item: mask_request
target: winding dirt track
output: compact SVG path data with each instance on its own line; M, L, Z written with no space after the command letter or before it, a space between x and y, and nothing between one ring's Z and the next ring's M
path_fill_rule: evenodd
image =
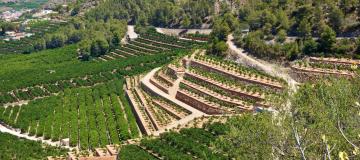
M248 55L243 49L239 48L234 44L233 40L234 38L232 34L230 34L227 39L227 43L229 47L229 49L232 55L235 56L235 61L238 63L242 63L246 65L250 66L263 71L273 76L280 77L287 81L287 82L289 86L292 91L296 91L297 89L298 82L295 81L289 74L289 69L278 65L276 64L272 64L268 62L260 60L257 59Z

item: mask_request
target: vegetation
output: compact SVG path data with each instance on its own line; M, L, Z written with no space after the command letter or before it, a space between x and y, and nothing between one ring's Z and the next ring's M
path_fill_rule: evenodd
M0 159L6 160L9 159L17 159L21 160L30 159L46 159L47 156L58 156L63 155L65 154L67 150L49 146L45 146L39 142L32 141L16 137L6 133L1 133L0 131L0 140L1 144L0 149L1 153L0 155Z
M256 0L254 1L246 1L241 5L231 5L232 11L228 11L223 14L220 19L227 19L226 22L232 22L227 25L223 23L218 28L215 21L214 25L214 32L218 32L220 27L222 31L230 31L234 32L236 45L237 44L256 56L261 58L274 59L285 59L292 60L306 55L317 56L330 56L356 58L360 57L356 51L358 44L356 38L358 34L360 24L358 15L359 11L359 4L356 0L348 1L336 1L332 0L324 2L322 1L268 1ZM247 25L251 32L247 35L244 35L243 29L246 29ZM354 37L354 39L337 39L335 37ZM289 36L296 37L299 39L294 41L287 38ZM232 28L230 24L234 24L241 27ZM237 1L231 1L235 4L239 4ZM229 18L231 14L234 18ZM317 37L320 39L313 39Z
M9 7L16 10L27 9L35 9L39 8L39 7L49 1L47 0L35 0L33 1L28 1L12 2L2 2L0 3L0 7Z
M210 144L220 135L215 129L217 128L214 126L210 126L208 130L200 129L196 128L184 129L179 132L181 133L173 132L165 133L161 135L159 139L146 139L142 140L140 145L159 154L161 157L165 157L167 159L172 159L176 160L185 159L193 159L193 157L197 157L201 159L207 159L205 158L216 159L226 159L222 154L217 153L213 151L209 148Z
M133 24L146 25L150 25L164 27L178 27L189 28L200 27L205 21L205 17L207 17L213 13L213 7L214 1L202 0L197 1L187 0L176 1L160 0L147 0L141 1L129 0L125 1L121 0L111 0L100 4L100 5L86 14L86 17L90 19L102 20L106 21L111 18L118 19L131 20Z
M210 123L201 128L191 128L163 133L157 138L151 137L144 137L139 144L122 146L119 153L120 159L233 159L359 159L360 152L359 133L360 82L358 78L352 79L323 79L318 82L302 84L296 92L286 95L286 83L283 79L222 59L226 56L228 36L233 33L235 43L257 57L279 60L293 60L306 56L314 56L360 58L359 28L359 4L357 0L301 1L297 0L279 1L251 0L240 1L190 0L171 1L165 0L107 0L85 13L80 2L70 6L71 10L56 8L61 12L69 12L68 22L61 25L46 21L31 23L29 32L36 35L19 41L0 42L0 58L0 105L7 105L0 108L0 121L12 127L20 129L22 133L54 141L69 138L71 147L79 147L81 151L90 150L110 144L119 144L127 140L140 137L135 115L128 101L132 101L141 113L136 113L145 119L149 132L160 131L159 127L163 127L192 113L169 100L148 94L138 86L131 86L126 97L123 88L124 78L141 74L152 69L169 63L178 57L188 54L192 48L208 46L207 55L195 55L188 65L179 89L202 103L213 105L214 108L232 113L242 113L244 109L260 111L255 114L247 113L230 118L224 123ZM4 134L0 134L0 140L5 154L0 155L1 159L40 159L46 156L64 154L64 150L16 139ZM152 27L144 27L149 25L173 28L197 28L210 25L213 29L212 35L191 34L184 36L194 40L207 40L209 44L160 34ZM161 69L153 78L158 84L166 89L173 85L178 76ZM350 65L336 65L324 63L305 63L298 61L299 66L353 71L357 69ZM127 23L135 25L140 37L124 45L119 44L125 34ZM18 30L19 26L5 22L1 24L2 34L9 30ZM36 52L36 54L19 55L7 53L29 53ZM29 101L24 105L15 105L22 100ZM277 110L265 111L268 105Z
M45 34L52 33L56 31L60 28L66 24L64 23L56 22L52 22L45 20L44 21L40 20L38 21L34 20L29 22L28 27L30 27L30 29L22 29L21 31L32 34L34 34L29 37L25 37L19 40L1 41L0 42L0 50L1 54L25 53L29 53L34 51L34 46L38 40L42 38ZM5 35L6 30L7 31L20 31L20 28L24 28L24 26L18 26L20 25L13 23L5 22L1 24L1 26L2 30L1 35Z
M130 72L125 70L126 66L132 68L133 73L139 73L151 68L154 66L159 66L166 63L175 56L187 53L187 50L179 50L167 52L163 52L156 55L146 55L139 57L133 57L126 59L120 59L113 61L100 63L92 62L83 63L76 59L76 46L71 45L55 50L47 50L36 54L26 55L16 55L6 56L0 59L1 63L5 66L1 71L1 80L4 82L12 82L2 85L0 90L4 92L36 85L41 84L54 83L61 80L68 80L75 77L82 77L89 75L97 74L101 72L113 71L114 69L118 69L120 75ZM136 64L144 64L141 66ZM142 68L144 69L139 69L138 67ZM78 68L75 71L74 68Z
M265 159L272 159L276 158L289 159L312 159L321 157L325 157L328 159L344 157L357 159L359 156L358 145L358 124L355 122L359 119L358 110L359 93L358 80L326 80L313 84L306 84L300 88L298 92L291 98L292 109L276 116L265 113L260 113L256 115L246 115L230 120L227 124L231 130L219 138L215 144L216 148L221 152L229 153L229 157L243 159L241 158L254 159L261 157Z
M67 89L63 92L59 93L59 95L33 101L29 104L25 106L17 106L7 108L0 117L2 121L16 128L20 128L23 133L29 132L29 135L43 136L45 139L49 139L56 141L66 138L70 138L70 145L75 146L79 145L83 149L92 149L109 144L118 144L124 140L137 137L139 133L136 124L135 119L128 105L123 105L127 101L124 101L124 94L122 88L123 85L121 79L107 83L88 88L72 89Z
M229 128L229 129L225 134L221 136L214 142L214 146L216 150L222 153L227 153L228 159L234 158L235 159L274 159L273 152L273 144L281 143L280 138L281 133L278 133L277 127L272 123L272 118L271 114L267 113L260 113L256 115L248 114L229 120L226 124Z
M120 150L118 159L121 160L156 160L156 158L151 155L150 154L139 147L135 145L125 145L127 146L123 146Z
M328 159L342 159L351 158L355 159L359 158L359 146L358 141L359 127L357 122L359 118L358 112L359 104L359 80L333 79L325 79L314 84L307 84L303 85L296 94L290 97L291 107L289 110L280 109L280 113L276 114L272 114L267 112L262 112L255 114L244 114L238 117L231 118L224 124L220 124L205 126L204 129L182 129L180 133L172 132L163 134L157 139L146 139L142 141L141 145L147 149L157 153L162 157L170 159L192 159L194 156L201 157L205 156L212 159L306 159L315 159L321 157ZM202 149L202 154L196 154L201 145L210 145L212 150ZM286 96L284 100L276 103L278 107L286 105Z

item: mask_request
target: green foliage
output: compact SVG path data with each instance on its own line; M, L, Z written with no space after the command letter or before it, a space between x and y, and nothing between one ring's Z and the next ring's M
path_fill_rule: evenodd
M313 85L307 84L301 88L294 96L292 100L292 117L290 117L289 126L296 129L297 133L301 138L302 147L306 147L305 154L309 159L311 159L322 156L326 153L326 147L332 148L332 151L329 156L336 158L339 152L344 151L351 154L354 149L352 143L357 146L359 145L358 140L358 136L360 132L358 122L360 118L358 114L358 105L360 95L359 80L352 80L350 81L342 79L338 80L329 80L321 81ZM346 141L347 138L351 143ZM293 134L295 130L293 129Z
M298 29L299 36L303 38L310 38L312 37L311 32L312 27L309 23L307 19L303 19L300 23Z
M273 144L276 144L280 142L280 134L272 119L272 115L268 113L259 113L255 115L251 114L246 114L229 120L226 124L230 129L224 135L219 137L214 144L217 150L222 153L227 153L229 159L274 159L273 150Z
M8 31L18 31L19 29L19 25L11 22L1 21L0 24L1 31L0 33L1 35L5 35L5 32Z
M303 52L307 55L314 55L312 54L317 53L319 44L314 40L311 38L312 39L308 39L304 41L304 45Z
M325 79L313 84L308 83L302 86L295 94L290 97L291 106L289 110L282 110L278 113L274 114L267 113L247 114L231 119L222 126L228 128L224 134L217 139L213 146L217 152L223 153L230 158L237 159L313 159L320 157L325 157L335 159L341 154L345 154L358 160L359 156L359 136L360 131L358 122L360 118L359 114L360 82L358 79L351 80L341 79ZM287 100L285 100L281 106L286 106Z
M30 1L18 1L14 2L10 1L5 1L0 3L0 7L9 7L16 10L29 9L35 9L39 8L39 7L49 1L47 0L34 0Z
M17 159L21 160L30 159L46 159L47 156L56 156L65 155L67 150L54 147L46 146L44 146L39 142L32 141L16 137L6 133L1 133L0 131L0 144L1 142L0 149L1 153L0 155L0 159L4 160L11 159Z
M111 0L102 3L98 6L89 12L85 14L88 19L102 20L106 21L110 18L131 20L131 22L135 24L148 25L148 24L156 26L167 27L174 27L174 26L187 28L188 27L201 27L202 24L205 17L207 17L213 14L214 2L213 0L200 0L196 1L188 0L175 1L161 0L145 0L141 1L131 0L123 1L125 0Z
M97 147L103 147L108 144L118 144L122 141L138 136L137 126L133 114L131 113L129 105L123 105L125 102L123 98L118 98L124 96L123 83L122 79L113 78L114 80L107 82L99 82L100 84L87 88L65 89L65 91L49 97L32 101L24 108L20 111L20 106L16 106L5 110L10 111L0 115L0 120L16 128L20 128L22 132L26 132L30 126L30 134L33 134L36 129L36 136L43 136L47 139L57 141L66 138L70 138L70 145L75 146L80 145L81 149L93 149ZM81 79L74 79L75 82L80 83ZM39 125L32 125L37 122ZM9 116L9 114L14 115L16 116Z
M27 26L31 28L29 29L25 29L26 32L34 34L33 36L23 38L19 40L3 41L0 42L0 53L3 54L24 53L28 53L42 49L45 49L46 46L45 41L45 35L50 33L54 33L55 32L64 25L64 23L52 22L51 22L44 20L38 20L40 21L33 20L35 21L30 21L28 25ZM47 37L48 40L51 41L51 37ZM15 27L15 31L18 31L17 27Z
M353 0L349 1L337 1L333 0L325 1L319 1L311 0L306 2L297 0L285 1L266 1L257 0L253 1L246 1L243 5L239 6L239 12L234 12L240 19L241 23L248 23L250 27L250 32L257 32L244 37L243 38L241 32L234 32L237 44L247 49L249 53L261 58L274 59L279 60L285 58L291 59L305 55L321 55L343 57L356 57L356 47L354 41L349 42L345 42L340 39L336 40L336 36L356 36L359 29L357 19L359 19L358 12L360 5ZM272 42L275 35L279 36L280 31L282 36L285 30L288 36L300 37L300 40L293 42L286 41L291 44L287 45L280 45ZM320 37L316 42L309 40L316 37ZM276 41L283 44L283 37ZM293 47L291 52L286 50ZM293 52L298 51L298 53Z
M329 53L334 46L334 45L336 42L336 33L329 27L325 27L323 32L321 33L320 38L320 47L325 53Z
M125 59L119 59L102 63L91 62L85 63L77 60L76 46L72 45L58 49L42 51L36 54L24 55L12 55L0 57L1 64L5 66L0 71L0 78L4 83L0 87L0 91L7 91L19 88L42 84L55 83L60 80L68 80L75 77L83 77L87 75L98 74L102 72L112 71L117 68L122 74L127 73L123 70L127 67L134 68L134 73L139 73L150 69L155 66L159 66L168 62L175 56L187 53L187 50L177 50L159 53L155 55L144 55L140 57L132 57ZM144 69L136 68L138 67L144 67ZM138 65L143 63L143 66Z
M334 6L331 9L330 13L329 14L329 21L330 25L333 29L339 33L342 29L342 28L344 25L344 14L338 7Z
M209 54L221 57L225 57L226 56L226 52L228 49L228 47L226 43L227 42L221 41L217 42L214 42L210 44L208 54Z
M91 56L96 57L98 57L105 54L109 49L109 45L104 37L102 38L100 38L92 42L91 45L90 50Z
M151 155L147 152L139 147L135 145L125 145L127 146L122 146L119 152L118 157L119 160L156 160L156 158Z
M126 22L118 20L112 19L105 22L103 21L92 21L86 20L74 19L71 23L61 28L55 33L47 34L44 40L43 39L38 40L38 43L33 47L37 50L46 49L50 49L62 47L67 44L72 44L80 42L79 45L80 54L85 55L90 55L93 57L98 57L107 53L109 49L114 47L119 46L121 40L124 36L126 31ZM47 46L43 47L43 41L45 41L46 45Z
M282 30L279 31L277 35L277 40L276 38L277 42L284 43L286 39L287 35L286 31L282 29Z
M207 126L205 130L196 128L182 129L180 133L174 132L165 133L160 135L160 138L156 139L143 139L140 144L146 148L146 149L150 149L155 152L167 159L182 160L186 159L187 160L193 159L194 155L200 159L212 159L216 160L223 159L227 159L222 154L214 151L210 147L211 143L215 141L216 137L221 135L218 129L222 128L224 130L223 126L216 124L213 125L211 124Z

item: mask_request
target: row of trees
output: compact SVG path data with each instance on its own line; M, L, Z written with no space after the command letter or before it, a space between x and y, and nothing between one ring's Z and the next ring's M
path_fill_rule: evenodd
M149 153L138 146L134 145L124 145L126 146L122 146L119 152L119 157L118 159L135 160L156 160L158 159L154 157Z
M133 137L137 137L138 133L135 119L131 113L131 109L128 105L121 107L119 103L125 103L118 100L118 96L124 96L122 86L123 80L116 80L90 88L71 89L67 89L59 94L59 96L55 96L33 101L20 112L20 106L10 107L5 110L1 110L5 113L0 115L0 120L16 128L20 128L25 134L30 126L30 135L42 136L46 139L57 141L64 138L70 138L70 145L76 147L80 141L81 149L91 149L113 143L118 144L122 141ZM126 108L125 111L121 108ZM128 116L128 119L123 118Z

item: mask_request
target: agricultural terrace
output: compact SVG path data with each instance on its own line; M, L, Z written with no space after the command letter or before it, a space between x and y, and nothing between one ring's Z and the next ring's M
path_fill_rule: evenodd
M170 36L159 33L154 30L149 29L146 33L142 34L137 38L133 40L129 39L127 44L116 48L112 50L107 54L95 59L95 61L109 61L117 59L126 59L130 57L134 57L146 55L155 55L159 53L179 50L186 49L194 48L194 47L203 45L204 43L194 41L190 40L182 40L175 37Z
M218 153L212 150L210 146L215 141L217 137L224 134L227 129L222 125L218 123L207 125L204 129L196 128L183 129L178 132L172 132L161 134L159 138L154 139L150 138L144 139L141 142L139 146L130 145L122 146L119 153L120 157L132 157L132 153L138 152L145 157L149 157L149 159L154 159L153 157L160 159L164 158L169 159L187 160L196 159L227 159L222 153Z
M296 77L300 80L298 81L304 81L313 79L317 79L319 77L337 77L354 78L358 73L358 68L360 64L359 60L344 59L332 58L325 58L311 57L307 57L309 58L305 58L302 60L298 60L292 63L291 68Z
M182 35L183 38L199 41L208 41L210 36L206 34L194 33L196 34L189 33Z
M9 55L0 57L0 63L4 66L0 72L0 80L2 84L0 87L0 104L3 104L32 99L35 97L42 97L66 88L85 86L90 86L94 84L109 80L113 77L121 77L125 75L132 75L141 73L162 65L172 60L174 57L188 53L186 49L162 52L155 55L147 55L130 57L126 59L118 59L111 61L98 63L96 62L82 62L77 60L76 47L77 46L71 45L58 49L42 51L36 54L24 55Z
M43 37L46 33L51 33L55 31L61 27L62 26L66 24L67 23L60 22L40 21L41 22L37 22L30 24L29 23L29 28L26 28L24 32L33 34L32 36L28 37L21 38L20 40L2 41L0 43L0 55L3 54L23 53L27 53L33 49L35 43L38 39Z
M173 123L187 119L191 120L193 116L192 112L175 103L170 100L158 95L154 92L149 92L149 89L143 88L140 83L140 79L143 78L139 76L134 77L128 78L126 80L126 94L129 101L132 107L138 123L140 129L143 134L148 135L153 135L159 133L164 132L167 127L173 128L178 126Z
M0 104L5 107L0 107L0 120L13 128L20 129L21 133L57 142L61 141L64 146L69 139L69 146L93 151L98 147L104 147L110 144L118 144L129 139L138 138L143 130L142 123L137 124L139 114L133 114L133 110L123 89L124 76L126 78L126 86L135 89L131 89L143 105L150 106L145 113L151 115L152 125L155 129L168 125L192 113L165 99L145 93L139 86L132 87L128 83L131 76L138 75L190 53L192 48L203 45L190 41L175 41L174 37L169 38L168 43L156 41L162 45L167 45L169 49L165 49L155 54L145 54L116 59L109 61L92 61L84 62L77 59L76 45L71 45L57 49L41 51L35 54L23 55L6 55L0 56L0 63L4 66L0 72L0 81L4 84L0 86ZM166 39L167 36L153 33L153 40L149 37L148 42L140 43L149 46L151 41L155 41L155 37ZM170 48L178 46L175 50ZM174 40L172 44L169 39ZM130 42L130 45L137 42Z
M110 144L120 144L120 142L131 138L137 138L139 134L135 119L127 102L123 90L123 80L118 79L104 84L101 84L86 88L67 89L59 94L30 102L28 105L0 108L0 120L5 123L13 127L21 129L21 132L31 136L42 137L53 141L57 141L70 138L70 146L74 147L78 147L85 150L92 149Z
M197 50L193 55L186 57L181 60L174 61L173 63L163 68L156 71L154 75L149 79L149 83L145 82L143 84L152 85L170 96L174 96L178 100L207 114L235 114L247 111L253 111L257 108L266 108L271 107L268 100L279 96L287 86L286 82L282 79L271 76L258 70L240 65L233 62L205 55L204 54L205 51L201 51Z

